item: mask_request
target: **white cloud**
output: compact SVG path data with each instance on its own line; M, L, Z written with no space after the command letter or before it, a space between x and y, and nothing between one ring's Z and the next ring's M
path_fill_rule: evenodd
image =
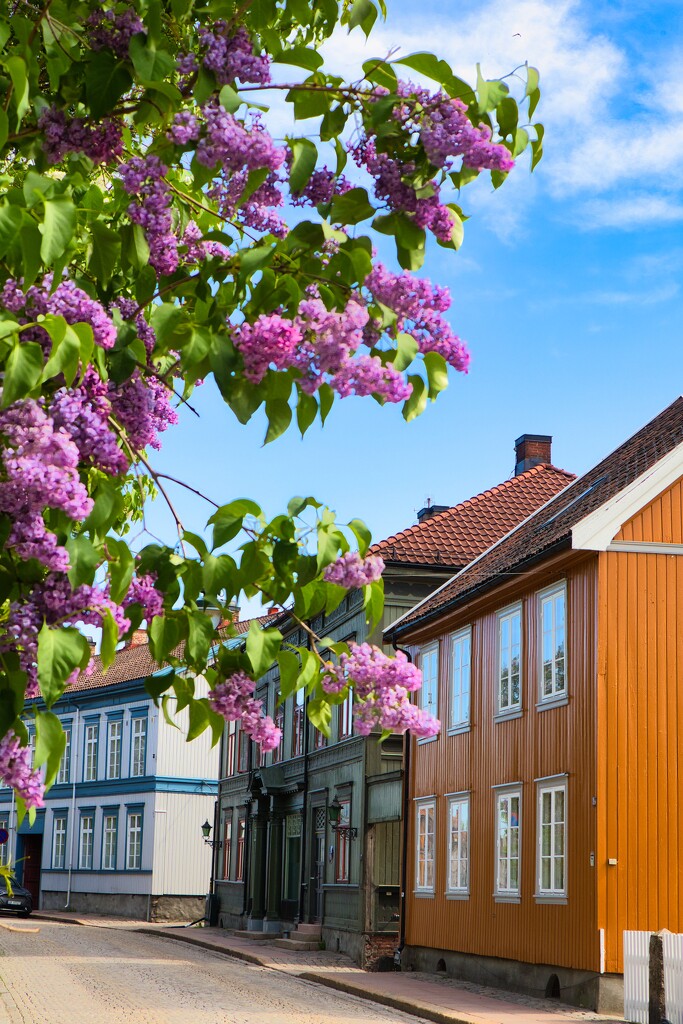
M583 205L579 211L580 215L579 222L583 229L588 230L609 227L628 231L640 229L644 226L664 225L683 221L683 203L674 197L661 195L633 194L612 199L591 201Z
M598 291L586 294L582 297L584 301L613 306L624 305L635 303L639 306L660 304L676 297L681 289L674 281L654 289L638 290L632 289L627 291L613 290Z

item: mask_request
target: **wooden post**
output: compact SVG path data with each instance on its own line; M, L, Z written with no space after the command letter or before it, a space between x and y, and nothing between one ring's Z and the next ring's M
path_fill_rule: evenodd
M662 1024L666 1013L664 979L663 935L659 932L651 935L649 942L649 1009L648 1024Z

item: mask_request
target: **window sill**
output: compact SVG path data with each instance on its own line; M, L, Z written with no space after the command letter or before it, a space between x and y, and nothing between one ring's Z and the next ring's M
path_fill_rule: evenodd
M438 739L438 734L433 736L420 738L416 741L418 745L423 745L434 742Z
M521 896L512 894L504 894L494 893L494 901L498 903L521 904Z
M471 724L469 722L451 726L447 731L447 735L452 736L464 734L469 732L471 728Z
M453 901L468 901L470 897L469 892L450 892L446 891L445 896L446 900Z
M497 712L494 716L494 722L498 723L521 718L524 713L524 709L520 707L509 710Z
M566 895L538 894L534 894L535 902L540 905L567 905L568 901Z
M535 706L537 711L544 711L553 708L564 706L570 702L567 694L562 694L551 697L538 701Z
M434 899L435 894L433 890L432 891L418 890L413 890L413 896L416 898Z

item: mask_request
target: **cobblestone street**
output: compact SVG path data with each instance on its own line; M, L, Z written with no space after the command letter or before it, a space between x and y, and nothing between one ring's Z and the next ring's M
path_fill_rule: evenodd
M359 1020L367 1024L417 1024L418 1018L347 996L291 976L156 936L115 929L83 927L40 921L40 933L0 931L1 1024L120 1024L131 1021L146 1024L301 1024L351 1024Z

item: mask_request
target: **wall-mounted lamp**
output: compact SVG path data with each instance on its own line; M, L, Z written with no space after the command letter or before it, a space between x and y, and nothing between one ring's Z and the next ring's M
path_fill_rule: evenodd
M358 835L358 829L341 823L342 805L337 796L328 806L328 820L333 831L346 833L350 839L356 839Z
M207 819L201 827L204 842L209 845L214 849L216 848L221 849L223 844L221 840L211 839L210 835L212 827Z

